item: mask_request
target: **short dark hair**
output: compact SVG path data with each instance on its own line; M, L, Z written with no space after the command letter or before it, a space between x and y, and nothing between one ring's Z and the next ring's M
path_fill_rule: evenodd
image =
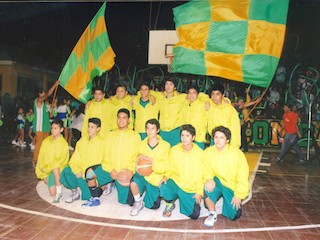
M117 84L116 91L119 87L123 87L125 90L126 92L127 90L127 88L125 84L119 84L118 86Z
M40 94L43 92L46 92L44 88L37 88L36 91L35 95L36 94L38 97L39 95Z
M93 89L93 93L95 93L95 91L102 91L100 92L105 93L104 88L101 86L97 86Z
M139 89L143 86L147 86L150 90L150 86L149 83L145 82L142 82L140 85Z
M63 122L59 119L55 118L55 120L54 118L50 124L52 126L54 124L59 125L60 128L65 128L63 126Z
M98 118L89 118L88 121L88 123L92 123L95 124L99 129L101 126L101 120Z
M130 111L129 110L125 108L122 108L118 110L117 115L118 117L119 113L123 113L127 114L128 118L130 118Z
M286 106L292 110L293 108L293 104L291 103L285 103L284 106Z
M167 77L169 76L165 77L164 84L165 87L166 82L169 81L173 83L175 88L176 86L177 88L177 82L176 77Z
M211 88L210 89L209 94L210 98L211 96L212 91L218 91L222 93L220 94L224 94L224 88L223 84L219 83L220 82L215 82Z
M158 120L154 118L153 119L149 119L145 124L145 128L147 127L147 123L148 124L156 125L158 131L160 128L160 124Z
M190 89L193 89L197 91L198 94L199 92L199 87L196 85L193 84L189 86L187 90L188 93Z
M219 126L215 128L212 130L212 134L213 138L216 132L220 132L224 133L224 134L229 142L231 139L231 131L229 130L230 129L223 126Z
M192 136L195 136L196 135L196 131L194 127L190 124L184 124L186 125L182 125L180 129L180 136L183 130L184 132L184 130L189 132Z

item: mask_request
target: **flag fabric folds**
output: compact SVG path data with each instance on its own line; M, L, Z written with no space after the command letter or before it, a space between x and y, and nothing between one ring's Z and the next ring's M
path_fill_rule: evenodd
M77 99L84 103L88 101L91 96L92 86L92 79L96 76L101 76L102 73L112 68L115 62L115 53L111 47L106 27L105 19L104 14L105 16L106 3L104 3L85 30L70 55L59 77L60 85L64 88Z
M289 0L195 0L173 8L174 19L176 26L176 30L179 37L179 41L175 46L173 52L174 57L172 65L173 72L189 73L200 75L217 76L258 86L267 87L270 83L276 70L281 54L285 33Z

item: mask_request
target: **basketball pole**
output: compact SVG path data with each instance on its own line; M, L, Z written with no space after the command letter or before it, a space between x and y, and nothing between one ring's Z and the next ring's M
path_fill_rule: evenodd
M310 146L311 130L311 126L312 110L312 106L313 102L312 100L309 104L308 119L308 128L307 143L307 161L309 161L310 157Z

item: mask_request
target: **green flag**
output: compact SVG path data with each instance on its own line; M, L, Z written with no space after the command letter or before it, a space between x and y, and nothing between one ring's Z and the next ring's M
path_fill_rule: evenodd
M263 87L267 87L272 79L280 58L286 29L286 22L289 0L194 0L173 9L176 30L179 37L179 41L175 46L173 52L174 57L172 65L173 72L178 72L221 77Z
M59 77L60 85L64 88L77 99L84 103L88 101L91 95L92 87L92 79L96 76L101 76L103 72L111 69L114 64L115 53L111 47L107 31L104 14L105 16L106 3L104 3L85 30L70 55Z

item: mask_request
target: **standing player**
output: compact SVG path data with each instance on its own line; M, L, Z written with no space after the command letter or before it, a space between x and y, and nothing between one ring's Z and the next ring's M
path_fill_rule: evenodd
M81 134L85 137L88 137L88 120L91 118L99 118L101 122L101 126L99 135L104 138L106 135L111 129L110 123L111 121L110 112L111 108L110 103L107 99L103 98L105 97L105 93L102 87L99 86L94 89L93 93L94 99L86 104L85 116L83 122Z
M232 139L230 144L240 149L241 141L241 131L240 122L237 111L235 109L231 104L224 101L224 86L216 81L211 89L210 88L209 94L211 97L211 104L210 108L208 112L208 131L211 135L213 129L218 126L223 126L231 130L232 135ZM213 140L214 136L211 136Z
M111 98L108 99L109 103L110 103L111 109L109 113L110 115L110 130L114 130L118 129L117 120L117 115L119 110L123 108L128 109L129 112L132 113L132 107L130 102L131 102L132 97L128 95L128 93L127 89L125 85L119 85L116 89L116 95ZM131 129L133 129L133 121L131 121L129 127Z
M142 83L139 90L141 97L136 97L131 101L133 109L135 112L134 130L139 133L140 136L142 140L147 136L145 124L146 124L147 120L152 119L158 119L159 110L159 106L157 102L155 101L154 97L150 95L150 88L148 84L146 83Z
M152 92L154 95L158 104L159 104L160 117L159 121L161 126L160 136L166 141L170 143L171 146L174 146L180 142L180 129L181 123L179 118L181 110L183 106L186 101L186 94L179 94L176 90L176 81L172 78L165 79L164 92Z
M204 150L205 148L206 137L208 120L207 117L207 112L205 106L205 102L199 99L199 90L197 86L193 85L194 86L189 86L188 91L187 99L182 109L180 117L182 125L183 124L190 124L195 127L196 131L196 135L195 142L198 146Z

